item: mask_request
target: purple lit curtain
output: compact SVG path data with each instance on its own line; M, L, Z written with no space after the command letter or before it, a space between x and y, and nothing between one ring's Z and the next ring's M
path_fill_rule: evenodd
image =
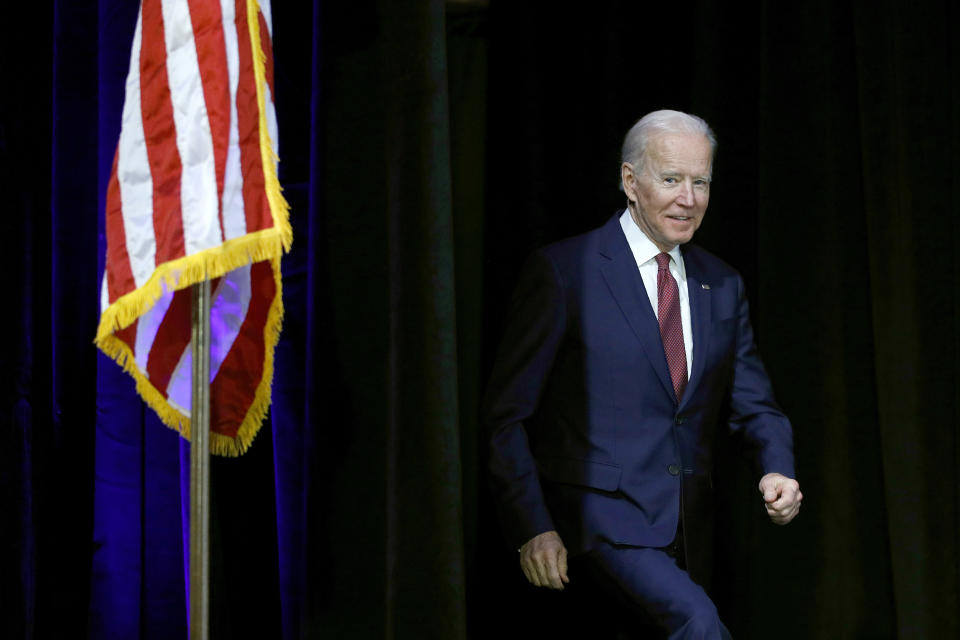
M298 637L301 630L305 589L306 486L309 481L310 441L307 428L308 386L303 340L310 338L311 320L303 262L309 258L310 240L305 231L317 208L311 197L317 193L301 186L309 182L312 161L311 138L296 140L296 126L285 127L285 106L279 106L281 149L286 153L280 174L294 213L298 249L284 259L286 316L284 332L276 354L273 409L249 453L238 459L212 459L211 632L215 637ZM92 638L174 638L186 636L188 577L189 444L159 422L154 413L142 405L128 376L102 354L97 354L92 563L90 587L88 631ZM55 18L58 25L71 25L69 34L57 34L55 67L59 77L72 76L75 67L85 67L87 83L75 89L87 98L81 111L55 100L53 109L67 120L59 127L66 135L54 141L64 152L59 161L69 173L85 162L86 180L95 177L97 204L77 226L97 222L100 242L96 254L74 247L78 262L91 264L103 256L103 199L119 131L119 118L138 3L101 0L96 8L79 9L67 2L56 4ZM320 80L290 89L288 69L308 79L318 77L310 71L315 62L316 8L308 5L285 19L302 22L308 31L298 44L276 42L277 55L295 58L277 71L278 104L306 103L305 115L316 109L316 87ZM71 134L76 128L96 132L82 149ZM92 52L92 57L78 55L77 47ZM291 153L299 145L307 154ZM299 174L302 182L293 181L290 174Z
M272 410L248 453L237 459L213 458L211 514L211 637L376 637L390 628L407 638L436 626L436 637L459 638L465 626L456 361L449 356L455 336L448 159L447 132L442 2L381 10L371 1L345 7L275 2L273 10L282 185L291 208L295 247L283 260L285 321L276 355ZM0 134L4 206L4 279L11 286L16 333L4 344L2 404L11 421L0 447L3 505L9 517L0 524L4 552L0 558L0 637L184 638L187 626L186 521L189 446L139 401L130 378L93 347L102 269L104 196L118 135L137 1L57 2L19 17L12 9L0 52L5 77ZM396 160L377 170L391 146L413 157L426 131L439 133L420 163ZM380 110L385 98L406 100L405 112L387 118ZM422 82L417 96L389 78L402 76ZM393 202L385 197L389 184L414 185ZM388 251L410 256L400 268L389 268ZM320 24L337 25L322 35Z

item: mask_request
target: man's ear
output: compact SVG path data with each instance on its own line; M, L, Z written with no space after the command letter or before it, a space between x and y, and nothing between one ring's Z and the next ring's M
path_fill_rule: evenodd
M633 203L637 202L636 190L638 179L633 167L630 163L624 162L621 166L621 179L623 191L626 195L628 200Z

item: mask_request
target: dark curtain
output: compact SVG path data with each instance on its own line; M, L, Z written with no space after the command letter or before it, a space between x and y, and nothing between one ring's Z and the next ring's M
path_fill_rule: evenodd
M212 633L214 637L406 638L511 637L542 632L545 619L561 635L571 596L528 588L503 542L485 488L476 409L516 270L530 248L602 224L624 201L616 186L619 144L626 128L646 111L669 106L699 114L713 124L720 140L710 210L696 240L737 267L747 280L760 347L781 403L795 424L798 474L807 500L797 522L780 529L765 521L752 473L732 439L719 442L716 601L732 632L739 638L954 637L960 632L960 443L957 436L960 384L960 223L957 215L959 46L952 32L958 13L951 2L694 3L660 10L632 2L603 2L565 9L533 3L276 2L273 8L282 183L292 208L295 246L283 261L286 316L277 358L272 414L245 457L215 460L213 472ZM32 7L0 41L6 88L0 101L0 171L4 200L2 268L9 302L2 371L0 633L10 637L185 637L184 471L190 448L142 407L125 375L91 346L97 320L104 186L115 146L136 3L101 0Z
M463 637L466 633L463 518L475 510L464 505L458 409L457 329L444 4L318 3L274 6L277 104L281 129L281 180L292 209L296 245L283 262L286 312L283 337L277 349L273 409L250 451L239 459L212 460L211 631L212 637ZM59 2L21 22L22 29L3 42L2 61L11 81L3 99L3 188L9 195L4 263L14 296L16 331L4 347L4 410L10 419L2 454L4 510L12 516L3 528L3 637L186 637L185 508L189 447L141 405L126 374L91 346L98 313L103 196L116 142L137 3L101 0L97 3Z

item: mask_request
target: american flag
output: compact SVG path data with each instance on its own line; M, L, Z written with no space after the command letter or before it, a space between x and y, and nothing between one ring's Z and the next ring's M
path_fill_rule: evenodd
M101 292L101 316L95 343L135 378L138 392L166 424L189 438L191 387L191 303L189 286L207 278L211 280L210 421L212 453L238 456L250 445L269 406L274 352L282 319L280 257L293 240L286 207L277 178L277 127L274 100L270 0L142 0L134 35L120 133L106 200L106 263Z

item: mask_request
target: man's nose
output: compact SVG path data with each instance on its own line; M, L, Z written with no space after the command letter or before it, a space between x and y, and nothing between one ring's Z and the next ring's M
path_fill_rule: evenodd
M692 181L688 180L684 180L680 186L680 193L677 200L678 203L684 206L693 206L695 202L695 196Z

